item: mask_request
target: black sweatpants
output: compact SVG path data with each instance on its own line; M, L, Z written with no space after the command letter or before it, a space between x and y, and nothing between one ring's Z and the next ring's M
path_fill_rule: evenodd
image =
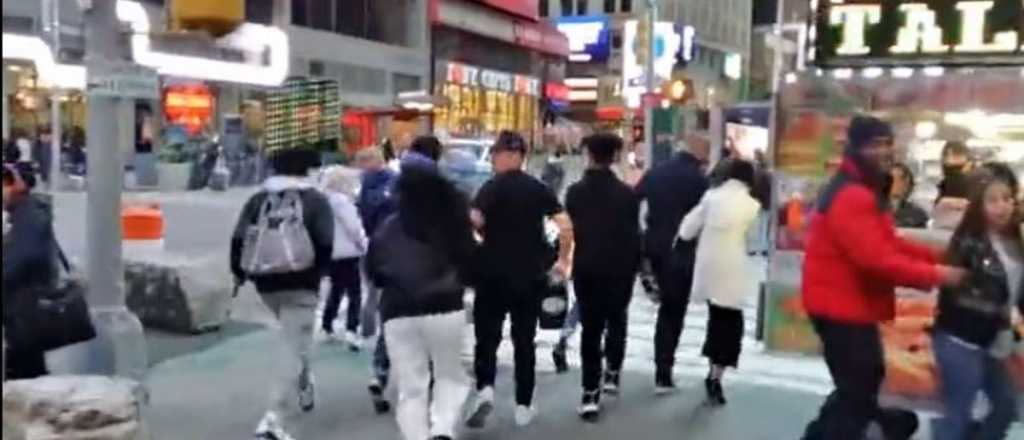
M333 331L333 323L337 317L343 295L349 299L346 320L346 330L353 333L359 328L362 296L361 280L359 268L360 258L346 258L332 261L330 270L331 288L326 302L321 324L323 329Z
M676 249L669 255L651 255L650 260L661 294L661 302L658 312L655 336L655 360L658 378L670 380L675 362L675 355L684 326L684 322L690 299L693 277L695 250L693 245L685 245Z
M902 438L888 434L907 430L908 418L913 417L911 412L880 408L878 401L879 392L885 376L884 355L878 326L873 324L847 324L820 318L812 318L813 325L823 344L825 360L836 387L821 408L817 419L810 423L805 433L804 440L860 440L864 438L868 425L873 421L877 421L886 433L886 438Z
M575 290L580 308L580 317L582 326L581 341L582 383L584 391L597 391L601 384L601 377L604 370L617 372L621 371L626 349L628 318L628 308L632 294L636 274L592 276L578 273L574 281Z
M719 306L708 301L709 313L705 341L701 352L714 365L726 367L737 367L742 347L742 339L744 331L744 318L742 310Z
M473 308L476 342L474 367L478 390L494 386L496 377L497 359L497 351L503 337L503 328L506 315L511 317L511 334L514 350L516 393L516 404L528 406L532 404L535 385L535 340L540 310L541 294L545 281L542 277L531 282L513 282L493 280L482 282L477 291Z

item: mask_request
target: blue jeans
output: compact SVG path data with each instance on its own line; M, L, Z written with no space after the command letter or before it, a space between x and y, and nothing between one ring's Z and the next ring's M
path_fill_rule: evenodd
M971 348L956 341L947 333L936 331L933 338L934 350L942 382L942 392L946 413L945 418L939 421L941 427L935 430L935 440L963 440L967 438L973 438L981 440L1001 440L1005 438L1010 426L1017 416L1017 399L1014 385L1009 374L1006 364L1003 360L994 358L985 350ZM970 437L973 421L972 413L979 391L985 393L990 403L991 411L985 419L975 437Z

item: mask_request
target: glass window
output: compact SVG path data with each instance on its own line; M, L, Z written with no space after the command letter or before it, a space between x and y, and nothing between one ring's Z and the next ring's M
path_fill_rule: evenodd
M334 15L333 7L336 1L332 0L312 0L310 7L310 23L312 28L320 30L333 31L334 29L333 19Z
M274 11L273 0L246 0L245 6L246 20L250 22L268 25L272 24Z
M632 12L632 0L621 0L621 8L620 12L622 12L627 13Z
M560 4L561 8L560 12L561 16L568 16L573 15L573 0L561 0Z
M309 24L308 17L308 5L307 0L291 0L291 15L293 25L302 26L306 26Z
M336 18L335 29L339 33L360 38L366 38L367 34L367 22L368 0L339 0L335 12Z
M616 12L616 0L604 0L604 12L607 13L612 13Z
M546 17L550 14L549 7L549 0L538 0L538 6L539 12L541 17Z
M577 15L586 15L588 11L588 0L577 0L577 9L576 11Z

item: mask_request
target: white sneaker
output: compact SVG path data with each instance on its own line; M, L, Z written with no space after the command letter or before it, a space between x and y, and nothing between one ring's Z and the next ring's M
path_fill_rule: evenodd
M493 399L494 401L494 391L492 387L487 387L477 393L471 409L470 414L466 421L466 426L475 429L479 429L484 427L488 417L494 408Z
M516 425L520 427L524 427L528 425L532 422L535 417L537 413L536 409L532 406L517 405L515 412L515 421Z
M313 410L315 406L315 381L312 372L308 372L304 375L301 375L299 379L298 394L298 400L300 409L304 412L309 412Z
M345 335L345 340L348 345L349 349L353 352L357 352L361 350L362 346L362 341L360 337L354 332L348 331Z
M296 440L291 435L286 432L280 422L279 416L273 412L267 412L259 424L254 434L254 439L263 440Z

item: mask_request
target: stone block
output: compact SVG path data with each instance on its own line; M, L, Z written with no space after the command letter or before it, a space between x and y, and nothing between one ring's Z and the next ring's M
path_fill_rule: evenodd
M232 281L224 258L192 258L163 254L125 261L125 271L127 307L137 315L144 326L173 332L193 334L217 330L227 318L231 301Z
M144 438L144 433L138 396L141 395L139 383L132 380L99 376L46 376L39 379L11 381L3 384L3 439L10 440L138 440Z

